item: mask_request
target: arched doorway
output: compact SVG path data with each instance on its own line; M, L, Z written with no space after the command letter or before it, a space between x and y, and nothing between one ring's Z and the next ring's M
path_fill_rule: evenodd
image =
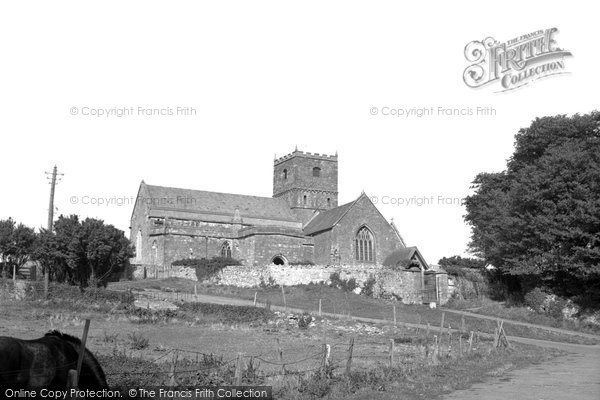
M275 265L285 265L287 264L287 260L282 255L278 255L274 257L273 258L271 262L271 263Z

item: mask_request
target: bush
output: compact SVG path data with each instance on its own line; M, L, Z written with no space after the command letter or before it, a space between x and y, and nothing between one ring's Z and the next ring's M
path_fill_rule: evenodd
M372 297L374 296L374 288L376 283L376 279L372 276L370 276L367 281L364 282L361 293L365 295L365 296Z
M355 278L351 278L347 280L341 279L339 272L335 272L330 275L330 280L331 284L330 285L346 292L350 292L354 291L358 287L359 287L357 283Z
M135 296L131 293L127 291L118 291L101 288L91 287L83 288L65 283L50 282L48 289L48 299L53 300L64 301L77 303L82 302L87 304L106 305L129 305L133 304L135 300ZM44 291L44 285L42 281L33 283L29 292L31 298L38 299L43 299Z
M275 280L272 276L269 276L268 280L269 281L265 282L262 276L259 285L260 288L265 289L272 288L277 286L277 284Z
M102 288L89 288L84 291L84 297L90 301L99 303L104 302L120 304L125 304L129 305L134 303L135 297L131 292L125 291L117 291L109 290Z
M559 320L564 319L563 310L567 304L566 300L557 296L550 299L549 298L546 307L545 314L552 318Z
M155 324L161 322L168 322L174 318L179 316L177 311L166 309L155 310L146 308L130 308L127 313L128 316L136 318L136 322L140 324Z
M224 268L228 266L234 266L241 265L240 261L229 257L214 257L210 259L203 258L199 259L185 259L174 261L171 266L181 266L194 268L199 282L207 280L215 275Z
M307 376L299 376L297 391L307 398L322 398L330 394L336 381L337 380L332 379L333 375L333 367L329 365L321 368Z
M149 343L149 339L145 337L142 333L137 332L133 332L128 335L128 337L131 348L135 350L140 350L145 348L148 347Z
M271 314L266 309L249 306L236 306L205 303L189 302L179 303L180 311L189 312L195 314L200 314L206 316L215 316L223 323L235 323L233 324L260 322L268 320Z
M535 288L527 293L524 297L524 304L537 312L543 313L545 311L545 307L546 299L549 295L548 293L544 291L540 288Z
M312 321L313 321L313 317L309 314L305 312L298 318L298 325L300 329L307 329Z

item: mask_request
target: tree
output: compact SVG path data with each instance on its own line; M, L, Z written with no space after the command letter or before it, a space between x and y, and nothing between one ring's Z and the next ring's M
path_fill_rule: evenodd
M4 271L4 275L12 273L13 268L18 273L19 269L29 260L36 238L34 230L22 224L17 224L10 218L7 220L0 221L0 253L2 257L2 263Z
M473 182L474 194L466 199L466 221L472 226L471 248L479 256L500 269L502 273L515 277L524 290L536 286L544 286L561 295L575 296L585 292L594 294L595 302L600 301L600 112L583 115L546 117L537 119L527 128L521 129L516 136L514 153L507 163L507 170L496 173L480 173Z
M66 255L61 250L57 236L52 232L44 229L43 228L37 236L35 245L32 254L32 258L38 261L44 272L48 271L52 281L64 282L69 280L68 279L71 275L68 270L65 259Z
M451 257L444 257L438 261L439 266L443 268L453 267L464 268L477 269L481 269L485 268L486 264L484 260L473 258L465 258L456 255Z
M94 286L106 284L107 280L111 274L123 271L129 263L129 259L134 256L133 248L129 240L125 237L123 232L110 225L104 225L104 221L88 218L82 222L83 241L85 248L85 256L88 268L88 278L90 286Z
M45 268L49 268L54 280L80 285L81 287L106 285L111 275L121 272L128 266L130 258L134 256L133 247L122 231L119 230L112 225L105 225L103 221L91 218L80 221L76 215L65 217L61 215L54 225L55 233L44 231L40 233L35 254L36 258Z
M6 268L7 260L11 245L12 239L12 233L15 226L15 222L10 218L6 220L0 220L0 275L4 276Z

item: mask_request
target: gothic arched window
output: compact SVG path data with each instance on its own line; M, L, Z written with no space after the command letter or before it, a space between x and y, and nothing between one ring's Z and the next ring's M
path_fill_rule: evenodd
M359 261L370 262L374 262L374 243L373 236L370 230L366 227L362 227L357 233L355 240L355 258Z
M286 180L287 180L288 176L288 172L287 169L284 169L283 172L283 179Z
M320 177L321 171L322 170L318 167L314 167L313 170L313 177Z
M224 242L221 248L221 257L227 258L231 258L232 256L232 251L231 247L230 242L226 241L227 242Z

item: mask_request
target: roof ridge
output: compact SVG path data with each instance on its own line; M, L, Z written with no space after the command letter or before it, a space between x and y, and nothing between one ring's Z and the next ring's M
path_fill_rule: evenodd
M304 227L305 233L309 235L326 230L330 229L338 223L352 208L358 201L362 197L362 193L358 198L352 201L336 207L324 211L320 213L310 220ZM322 223L323 219L327 220L327 219L332 217L336 218L330 222ZM341 215L338 216L336 215L341 212ZM311 230L311 224L314 224Z
M333 225L337 225L341 220L352 208L364 194L364 192L362 192L360 196L353 201L348 203L342 206L349 206L335 222Z
M155 185L146 184L144 185L150 188L153 187L165 189L169 189L178 190L198 192L218 194L227 195L237 196L251 198L266 199L275 200L281 203L281 200L285 201L284 199L267 196L263 196L249 195L238 193L223 192L207 190L199 189L190 189L186 188L169 186Z
M279 198L230 193L156 185L149 185L144 183L140 185L144 192L143 196L147 197L150 201L143 202L136 201L136 206L142 206L157 210L160 209L169 210L175 213L193 212L235 216L235 210L239 208L239 214L243 217L249 217L277 221L298 223L301 227L301 223L294 214L284 198Z

